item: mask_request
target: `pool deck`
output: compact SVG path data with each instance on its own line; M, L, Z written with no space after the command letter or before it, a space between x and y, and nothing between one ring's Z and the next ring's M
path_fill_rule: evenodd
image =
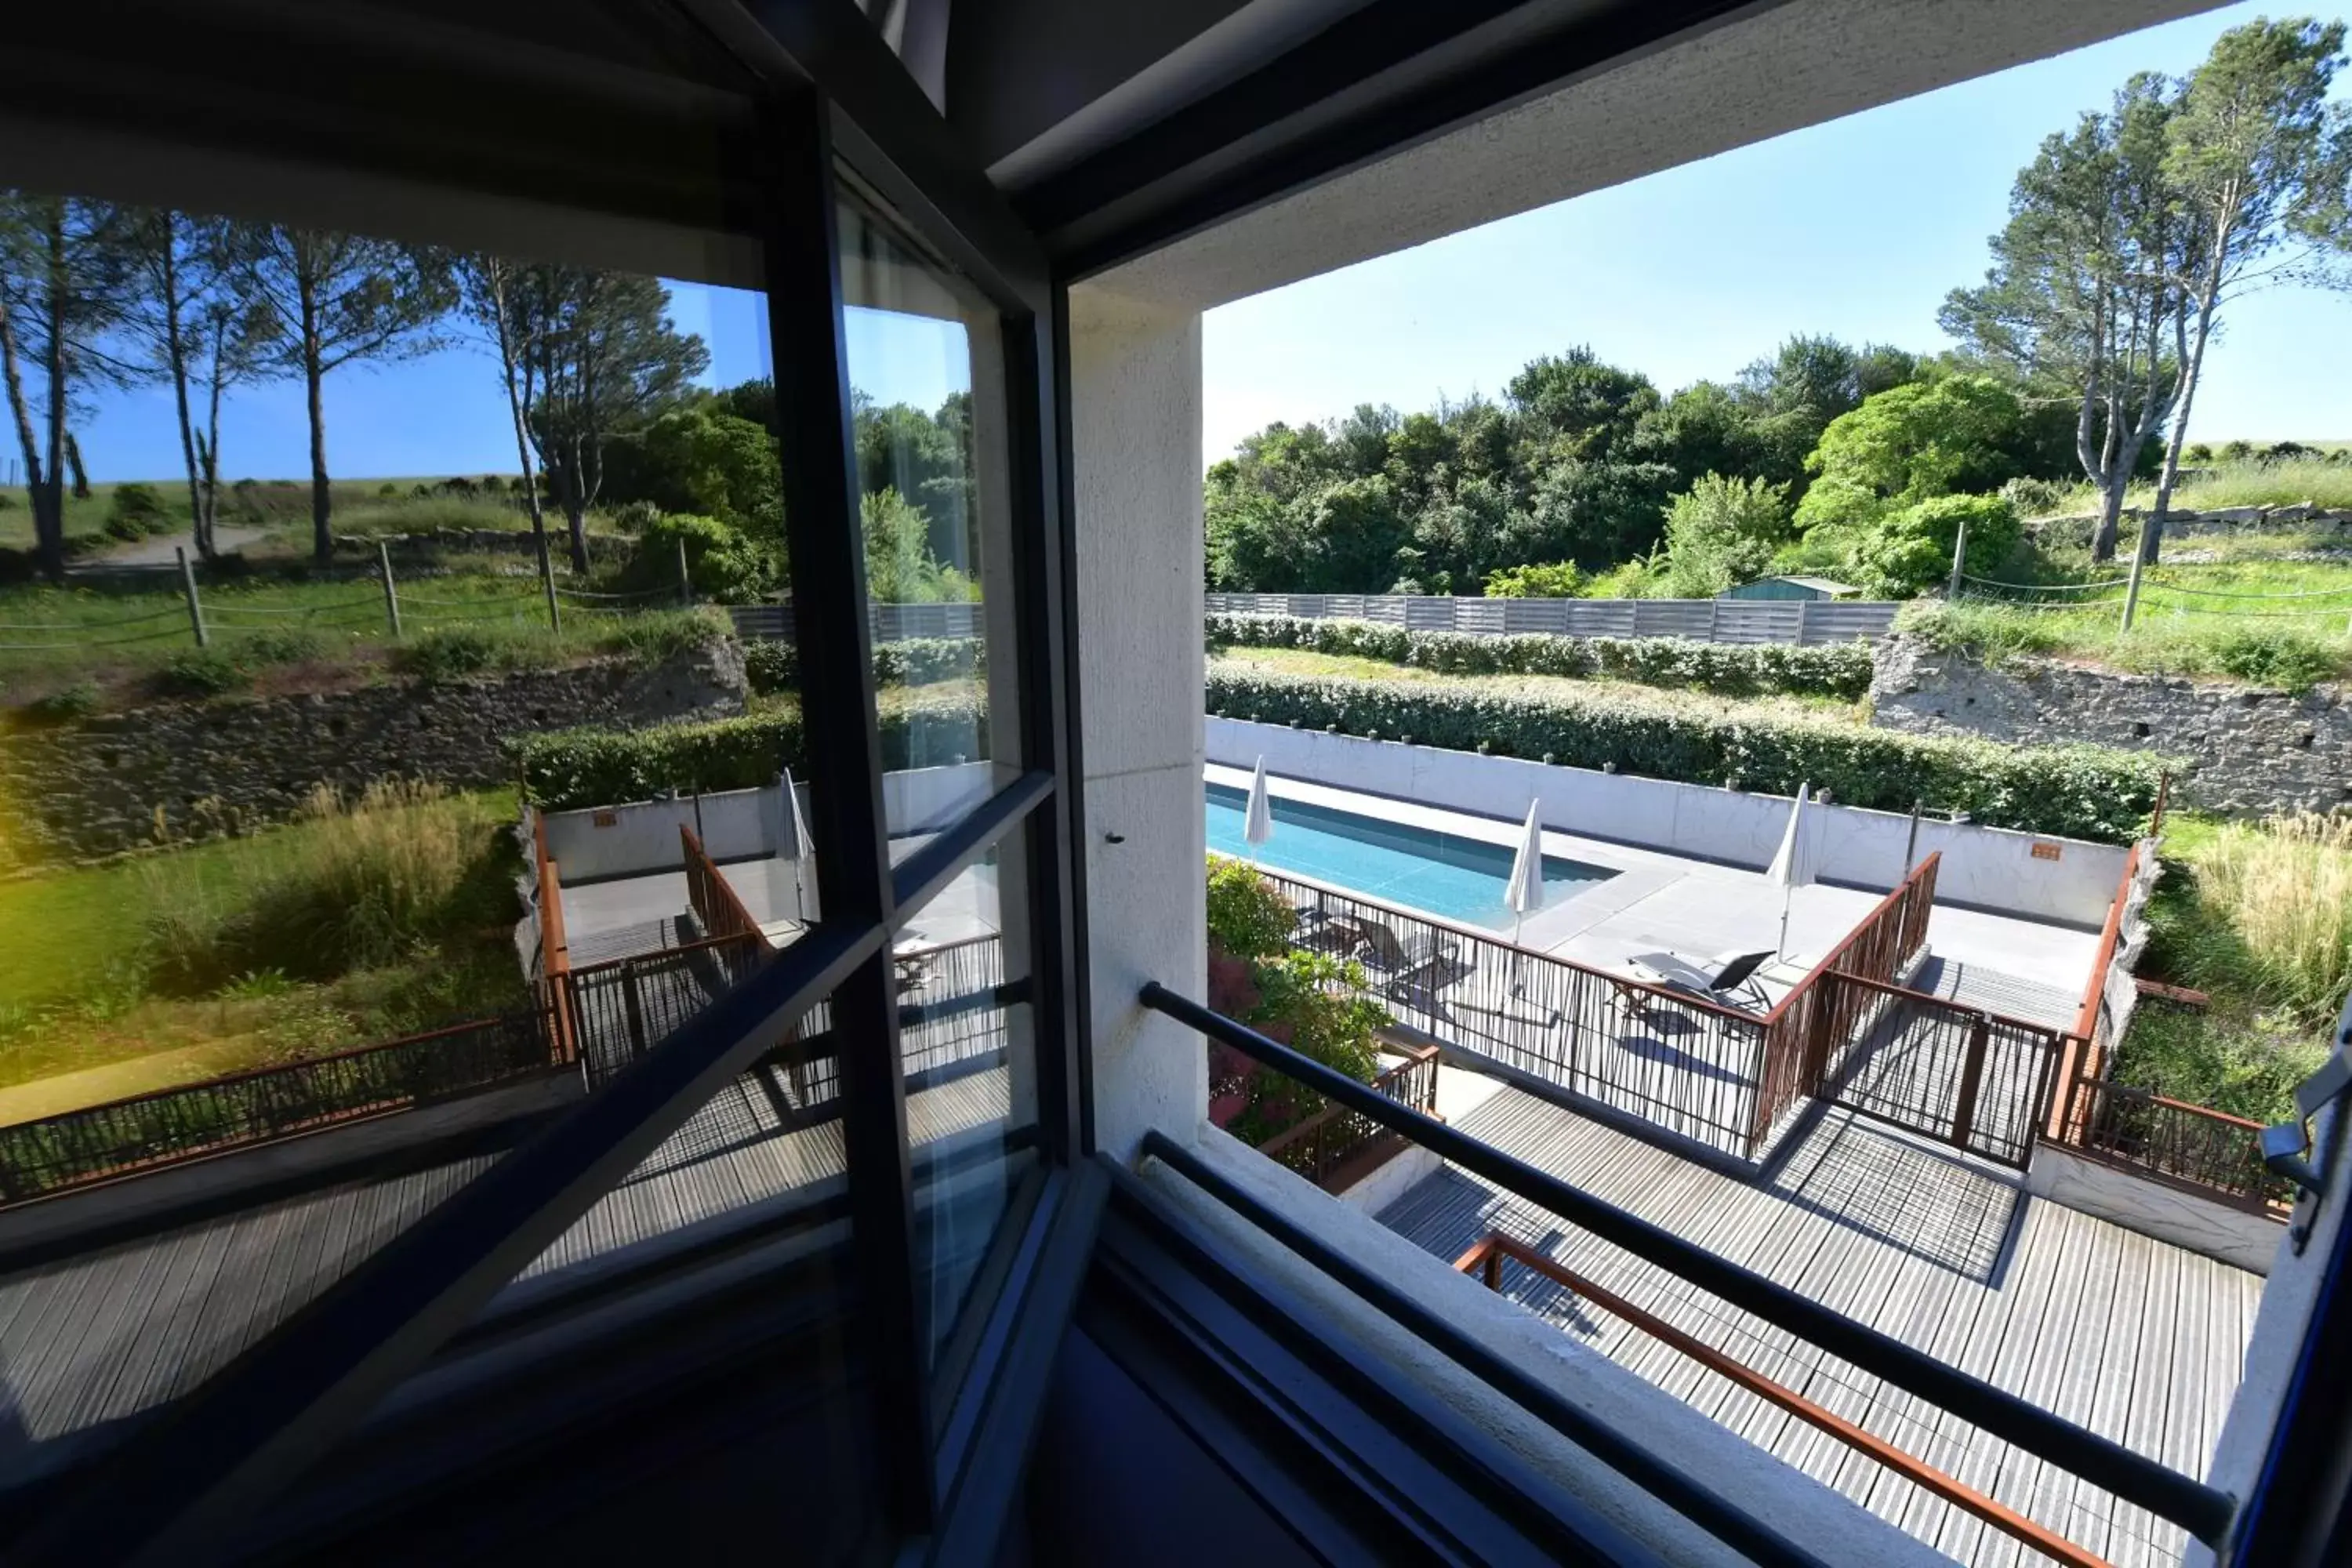
M1635 954L1667 950L1697 956L1778 946L1783 899L1760 868L1740 868L1546 828L1541 837L1545 853L1603 868L1617 873L1526 918L1519 930L1520 946L1610 970ZM2097 931L1939 904L1934 913L1930 945L1946 961L2080 995L2088 979L2097 949ZM1517 849L1520 824L1313 784L1269 777L1271 795ZM1851 931L1880 900L1882 893L1819 883L1796 889L1790 899L1786 957L1798 963L1820 956ZM1247 790L1250 773L1213 763L1203 769L1208 783Z

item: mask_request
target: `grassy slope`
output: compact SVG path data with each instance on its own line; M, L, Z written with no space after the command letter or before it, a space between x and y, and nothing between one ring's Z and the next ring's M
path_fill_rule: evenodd
M175 908L213 896L231 903L273 871L299 861L320 836L341 831L334 823L305 824L134 860L0 883L0 1086L171 1053L180 1058L158 1064L158 1082L111 1078L106 1097L347 1047L517 1006L526 999L511 941L517 853L504 828L517 811L513 791L501 788L462 796L477 854L438 932L394 962L310 983L266 973L201 994L174 994L158 976L156 925Z
M1589 691L1600 687L1635 700L1714 713L1739 713L1758 716L1801 714L1860 721L1857 706L1833 699L1780 695L1736 699L1695 692L1652 688L1626 681L1547 676L1450 674L1364 657L1326 654L1307 649L1234 647L1212 656L1212 665L1266 670L1291 675L1447 683L1512 691Z
M2172 506L2179 510L2203 510L2242 506L2277 506L2308 503L2328 508L2352 508L2352 464L2298 460L2269 464L2250 462L2215 464L2176 487ZM2097 493L2086 484L2071 494L2060 511L2084 514L2097 510ZM2151 482L2133 487L2126 494L2126 505L2144 509L2153 505L2155 486ZM2326 447L2330 443L2310 442L2304 445Z

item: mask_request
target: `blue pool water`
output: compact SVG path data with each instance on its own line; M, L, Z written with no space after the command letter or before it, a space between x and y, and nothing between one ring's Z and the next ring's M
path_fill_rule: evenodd
M1246 792L1211 784L1206 788L1207 845L1213 850L1257 861L1272 871L1289 871L1463 921L1507 931L1513 920L1503 900L1514 856L1512 848L1277 797L1271 800L1274 831L1268 842L1253 852L1244 838ZM1548 907L1617 873L1610 869L1547 855L1543 863Z

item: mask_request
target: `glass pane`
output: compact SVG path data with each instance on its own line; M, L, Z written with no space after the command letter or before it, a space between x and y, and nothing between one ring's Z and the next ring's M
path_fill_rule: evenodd
M1010 835L912 916L894 944L908 1136L918 1207L919 1246L928 1267L929 1342L933 1365L953 1377L959 1328L973 1316L993 1238L1034 1162L1036 1093L1033 1010L1024 999L1029 965L1024 827Z
M44 1247L0 1272L0 1394L16 1437L0 1447L0 1483L67 1460L78 1438L192 1390L566 1109L598 1092L751 969L799 939L813 913L805 773L782 604L781 493L764 297L721 280L667 279L562 257L466 254L379 236L0 190L0 274L29 440L12 413L0 477L0 1248L37 1223ZM840 1108L822 1005L608 1192L499 1300L503 1313L740 1234L806 1221L826 1247L845 1237ZM314 287L353 300L329 358L369 346L347 369L307 363L287 313ZM45 279L80 289L58 398L44 379Z
M846 337L875 666L889 830L894 837L934 831L955 821L1019 773L1018 676L1013 614L1004 371L999 318L965 281L922 256L865 207L850 202L841 211Z

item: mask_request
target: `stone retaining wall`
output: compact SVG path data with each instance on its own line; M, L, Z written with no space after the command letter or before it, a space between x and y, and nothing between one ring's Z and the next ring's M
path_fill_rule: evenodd
M2229 684L2118 673L2036 658L2016 658L1995 669L1965 655L1940 652L1899 633L1878 646L1872 695L1874 725L1922 733L1971 733L2003 742L2039 744L2083 742L2115 747L2161 751L2195 759L2193 773L2176 783L2175 801L2243 817L2301 810L2352 810L2352 691L2326 684L2301 696Z
M0 740L0 784L31 858L89 859L169 841L234 834L289 816L320 781L352 788L389 774L474 788L510 778L501 742L513 734L593 723L629 725L740 714L745 691L740 650L721 640L696 653L646 668L610 658L567 669L442 683L390 680L345 691L155 705L43 730L18 731Z

